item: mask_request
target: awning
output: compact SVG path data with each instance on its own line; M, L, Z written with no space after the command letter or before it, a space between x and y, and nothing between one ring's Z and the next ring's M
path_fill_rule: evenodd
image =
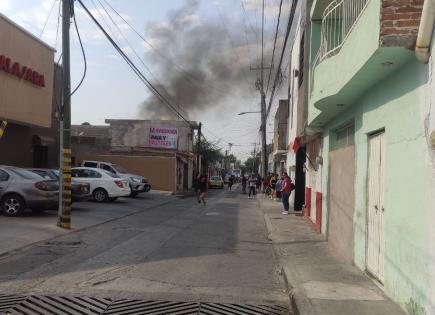
M33 145L47 146L52 145L57 142L56 141L54 138L45 136L35 135L33 137Z

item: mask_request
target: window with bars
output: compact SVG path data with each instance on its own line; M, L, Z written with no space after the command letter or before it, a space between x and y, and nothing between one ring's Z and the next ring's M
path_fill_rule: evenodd
M354 145L354 139L355 129L354 124L350 124L335 131L335 143L334 148L337 149L344 148L349 146Z

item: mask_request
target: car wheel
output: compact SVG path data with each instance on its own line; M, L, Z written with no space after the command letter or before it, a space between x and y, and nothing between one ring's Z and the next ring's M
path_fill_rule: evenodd
M14 194L6 196L2 198L0 206L1 210L5 213L5 215L13 217L18 216L25 210L25 202L23 198L18 195Z
M130 197L134 197L133 198L137 196L138 194L138 192L135 192L131 191Z
M93 193L93 197L96 202L104 202L108 201L108 195L107 191L101 188L96 188Z

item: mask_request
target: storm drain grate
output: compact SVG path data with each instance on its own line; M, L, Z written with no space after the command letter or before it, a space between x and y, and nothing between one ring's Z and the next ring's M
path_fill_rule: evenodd
M30 296L19 304L14 306L6 312L6 314L17 315L56 315L60 314L71 315L81 315L102 314L112 302L110 299L99 299L83 297L60 297L38 296Z
M110 305L109 308L103 314L114 314L131 315L129 314L140 315L144 314L163 315L169 314L178 315L183 315L198 314L198 310L199 306L198 303L178 302L154 301L126 300L119 300Z
M209 303L201 303L199 314L210 315L267 315L280 315L289 314L289 309L276 305L260 305L238 304L231 304Z
M104 299L100 299L85 297L67 297L33 296L26 297L10 295L0 295L0 314L13 315L101 315L108 314L127 315L192 315L196 314L207 315L286 315L291 314L287 308L276 305L225 304L221 303L201 303L189 302L132 300L124 299L118 300Z
M9 309L25 300L27 298L20 296L10 295L6 295L0 294L0 314L1 314Z

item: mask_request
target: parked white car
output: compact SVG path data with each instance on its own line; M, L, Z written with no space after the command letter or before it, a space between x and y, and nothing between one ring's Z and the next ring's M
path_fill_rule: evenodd
M95 201L100 202L111 201L115 201L119 197L129 196L131 192L128 180L120 178L118 176L104 170L84 167L78 167L72 169L72 177L75 182L79 182L86 183L90 185L90 191Z

